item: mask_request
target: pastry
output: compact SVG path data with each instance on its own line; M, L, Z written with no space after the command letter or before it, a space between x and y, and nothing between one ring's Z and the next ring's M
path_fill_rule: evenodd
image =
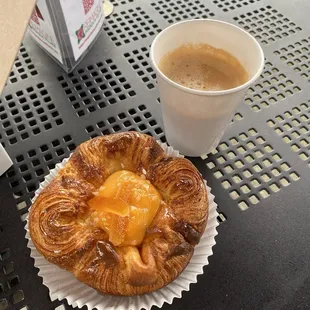
M32 241L39 252L50 262L71 272L79 280L103 293L126 296L149 293L167 285L179 275L187 265L205 229L208 215L208 201L206 188L200 174L191 162L183 158L168 157L152 137L137 132L127 132L95 138L83 143L76 149L62 170L39 195L30 209L29 222L29 229Z

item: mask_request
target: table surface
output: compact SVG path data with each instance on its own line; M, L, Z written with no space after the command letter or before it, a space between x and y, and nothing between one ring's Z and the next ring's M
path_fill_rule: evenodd
M172 23L189 18L213 18L231 22L242 27L254 35L262 44L266 57L266 66L260 79L252 86L234 118L218 148L209 157L191 159L211 186L220 212L217 243L204 274L198 277L198 283L191 285L191 290L170 305L164 304L164 309L310 309L309 226L310 136L309 107L310 45L308 15L310 4L307 0L284 1L268 0L177 0L144 1L140 0L114 0L115 12L106 21L104 32L92 49L73 73L67 74L26 35L0 100L0 140L15 163L0 180L0 309L62 310L71 308L66 301L51 301L30 255L25 238L25 219L33 194L53 166L69 155L79 143L98 135L129 130L138 130L165 141L158 90L148 56L149 46L158 32Z

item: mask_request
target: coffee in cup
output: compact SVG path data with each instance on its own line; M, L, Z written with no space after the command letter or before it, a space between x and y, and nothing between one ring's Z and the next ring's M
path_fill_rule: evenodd
M166 54L161 60L159 64L160 70L171 80L188 88L207 91L213 91L224 90L234 88L243 84L248 80L248 74L237 58L224 50L213 47L207 44L190 44L185 44Z
M217 146L232 118L250 86L259 78L264 66L264 54L258 42L248 33L239 27L225 22L208 19L182 21L170 26L157 35L152 44L150 52L150 58L157 76L165 134L168 142L183 155L192 156L199 156L209 153Z

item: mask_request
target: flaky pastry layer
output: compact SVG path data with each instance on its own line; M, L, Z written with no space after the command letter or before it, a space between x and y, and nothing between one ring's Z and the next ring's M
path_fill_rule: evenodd
M205 185L200 173L188 159L168 157L152 137L137 132L127 132L99 137L83 143L75 150L67 163L57 176L40 194L31 208L29 218L30 235L38 251L49 261L73 273L77 279L101 292L116 295L128 296L148 293L156 290L170 283L183 271L192 256L194 249L205 229L208 215L208 199ZM107 178L115 172L123 169L131 171L149 180L161 194L162 200L160 207L144 238L143 242L139 247L127 246L114 247L108 240L107 232L93 225L89 219L92 211L87 204Z

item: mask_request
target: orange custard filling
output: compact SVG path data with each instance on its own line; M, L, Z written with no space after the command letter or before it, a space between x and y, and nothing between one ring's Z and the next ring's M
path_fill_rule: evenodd
M88 201L88 204L93 211L93 219L95 224L107 232L109 236L109 241L116 246L122 246L129 245L136 246L142 243L147 229L153 220L157 212L161 202L161 196L154 186L148 181L130 171L122 170L111 175L104 183L95 197Z

